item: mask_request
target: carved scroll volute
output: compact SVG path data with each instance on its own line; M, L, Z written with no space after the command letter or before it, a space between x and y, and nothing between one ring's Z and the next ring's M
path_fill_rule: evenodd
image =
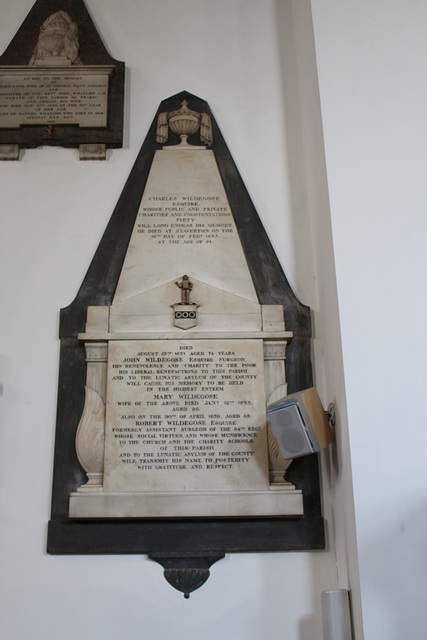
M88 476L88 483L78 488L78 492L91 491L103 491L103 478L105 431L105 406L107 347L107 343L86 343L87 365L87 376L85 390L85 403L81 419L76 434L76 449L78 460Z

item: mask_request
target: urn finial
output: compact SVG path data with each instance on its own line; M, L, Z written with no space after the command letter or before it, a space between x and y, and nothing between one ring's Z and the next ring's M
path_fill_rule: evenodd
M190 109L186 100L183 100L180 109L170 112L164 112L159 114L156 133L156 141L163 145L168 139L168 130L169 128L177 135L181 138L180 147L191 147L195 145L189 145L187 141L188 137L195 133L200 127L200 138L202 142L208 146L211 146L213 141L212 132L211 120L209 115L205 113L201 114Z

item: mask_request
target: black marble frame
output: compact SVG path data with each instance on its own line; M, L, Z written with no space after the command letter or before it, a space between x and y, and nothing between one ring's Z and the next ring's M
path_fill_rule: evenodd
M200 518L121 520L69 520L68 515L68 495L85 481L85 474L77 459L75 448L75 434L83 410L86 367L84 346L76 336L85 329L86 312L89 305L107 305L111 304L155 151L161 147L154 141L158 113L178 109L185 98L193 110L211 114L214 142L213 149L258 296L260 304L279 304L284 306L286 328L295 334L287 349L286 372L289 394L312 386L312 371L310 355L311 324L309 307L301 304L293 293L207 103L185 91L162 102L128 179L76 298L69 307L61 310L60 325L61 350L51 519L48 532L48 553L56 554L146 554L160 562L170 571L172 559L179 559L174 569L180 569L185 558L193 569L197 558L204 558L201 565L206 572L207 557L212 562L230 552L289 551L320 549L325 547L324 524L321 512L318 460L315 454L294 460L287 473L287 478L303 491L304 513L303 517ZM171 132L169 143L176 144L180 140ZM193 144L201 144L196 135L188 141Z

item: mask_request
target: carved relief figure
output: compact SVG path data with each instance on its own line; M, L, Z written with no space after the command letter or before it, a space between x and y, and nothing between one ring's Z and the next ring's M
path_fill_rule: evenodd
M181 289L181 304L186 304L186 305L190 304L190 293L193 287L193 283L189 279L187 275L184 275L180 283L176 282L175 284Z
M53 14L47 18L41 27L38 41L29 63L30 66L48 64L57 64L61 66L82 64L78 56L79 47L78 32L78 27L76 23L72 21L70 17L66 12L61 10Z

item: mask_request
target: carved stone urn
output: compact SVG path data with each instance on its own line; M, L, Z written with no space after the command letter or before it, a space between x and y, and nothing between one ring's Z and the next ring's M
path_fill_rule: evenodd
M200 127L200 138L202 142L208 146L211 146L213 141L211 119L207 113L199 113L190 109L186 100L182 101L180 109L170 112L164 112L159 114L156 133L156 141L163 145L168 139L168 128L182 139L178 146L179 148L186 147L197 148L187 142L188 137L196 133Z
M181 144L186 144L188 137L195 133L198 129L200 125L200 114L189 109L187 101L184 100L180 109L172 112L169 115L169 126L172 131L181 138Z

